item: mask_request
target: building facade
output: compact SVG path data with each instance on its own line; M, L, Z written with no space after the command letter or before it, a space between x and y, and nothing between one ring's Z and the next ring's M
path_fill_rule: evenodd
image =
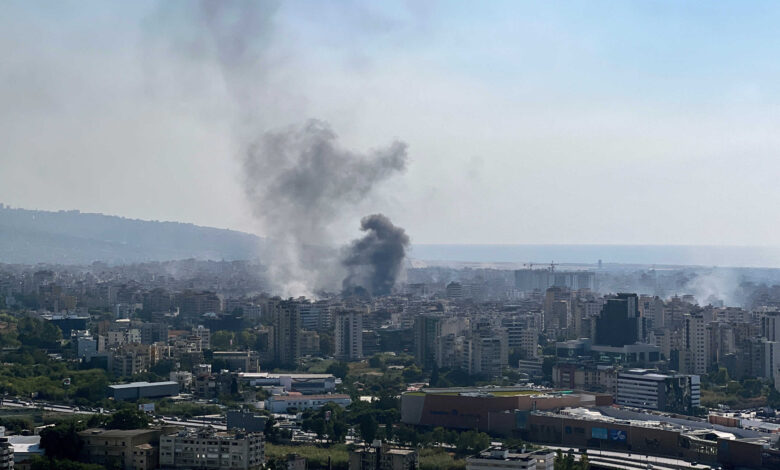
M351 450L349 456L349 470L415 470L419 468L419 457L416 449L403 448L386 444L376 440L371 446Z
M530 452L520 451L512 451L505 449L493 448L482 452L478 455L466 459L466 466L467 470L554 470L555 453L547 449L542 449Z
M682 374L670 375L661 374L645 369L634 369L618 373L616 401L617 404L626 406L687 414L692 414L700 405L700 377L696 375L686 375Z
M160 437L160 451L159 462L161 468L196 468L208 470L250 470L259 469L263 466L265 459L265 452L264 438L262 433L242 433L218 432L211 428L202 428L197 430L189 430L167 435Z
M363 346L362 342L363 332L363 317L362 312L355 310L343 310L336 313L334 321L335 325L334 333L335 351L335 358L349 361L362 359L363 355Z
M84 461L100 465L109 468L114 468L118 467L124 470L149 470L157 468L157 459L158 455L156 446L162 431L158 429L141 429L127 430L92 428L78 433L84 444L82 451L82 457Z
M299 334L301 327L300 314L296 302L292 301L280 301L273 306L273 344L274 362L278 365L292 367L297 366L300 360L300 339Z
M328 395L278 395L269 397L265 402L266 409L273 413L286 413L292 409L299 410L318 409L330 402L343 407L349 406L351 402L349 395L339 394L330 394Z
M174 381L165 381L163 382L135 382L126 384L110 385L109 390L114 399L119 400L135 400L139 398L160 398L168 396L173 396L179 394L179 383Z

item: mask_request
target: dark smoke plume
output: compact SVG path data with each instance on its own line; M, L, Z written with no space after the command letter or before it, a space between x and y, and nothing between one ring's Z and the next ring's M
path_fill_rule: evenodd
M348 270L348 274L343 283L343 290L347 293L365 289L370 295L385 295L390 294L401 271L407 248L410 242L409 238L402 228L394 226L388 218L381 214L375 214L362 218L361 223L361 230L367 233L361 239L355 240L345 249L346 255L342 262Z
M267 235L280 244L272 264L273 275L287 293L305 293L314 288L322 288L334 275L332 261L320 256L307 256L308 248L325 245L331 241L330 232L333 225L352 212L353 208L368 196L376 184L405 169L407 156L405 143L397 141L384 148L363 155L339 147L336 135L325 122L310 119L304 125L279 132L267 132L249 148L243 163L244 173L244 188L255 215L263 224Z
M400 141L366 152L351 151L339 145L338 137L327 123L319 120L307 120L306 99L297 92L295 52L276 19L280 4L278 0L202 0L198 2L162 2L159 20L150 28L163 38L162 47L150 49L152 57L157 50L175 52L182 69L196 73L217 70L233 102L235 135L242 166L242 182L245 195L262 234L270 240L270 249L260 252L264 262L269 264L269 281L283 296L311 295L317 289L338 289L346 266L340 262L338 251L330 248L334 241L333 230L353 218L372 197L377 185L406 168L407 145ZM192 80L189 76L176 82L178 86ZM163 56L159 64L168 65L168 56ZM214 77L208 74L204 83L212 83Z
M280 132L267 132L249 148L243 163L245 189L256 216L278 227L285 233L291 233L305 243L314 243L320 240L335 216L347 205L361 202L377 183L406 168L406 143L396 141L382 149L375 150L367 154L359 154L339 147L336 136L327 123L316 120L310 120L299 127L292 127Z

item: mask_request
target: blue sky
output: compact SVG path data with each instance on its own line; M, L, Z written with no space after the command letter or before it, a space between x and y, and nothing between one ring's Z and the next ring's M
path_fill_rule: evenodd
M247 135L314 117L329 121L345 146L362 150L380 147L397 138L409 142L409 171L381 186L375 196L334 222L338 239L351 239L361 214L383 211L405 228L418 243L621 243L739 245L775 245L780 224L771 211L780 201L780 122L778 114L780 4L773 2L345 2L303 1L256 3L252 12L270 21L247 31L246 43L263 61L225 70L215 59L214 42L198 22L198 2L27 2L0 4L0 167L0 202L28 208L88 210L148 219L177 220L264 233L246 207L236 158Z

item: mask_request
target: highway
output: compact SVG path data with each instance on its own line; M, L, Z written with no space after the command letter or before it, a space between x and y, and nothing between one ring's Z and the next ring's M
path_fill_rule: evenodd
M15 408L36 409L55 412L86 415L101 414L107 415L112 413L110 411L100 408L90 408L52 404L41 402L10 400L4 399L0 401L0 406L4 407ZM217 430L226 430L226 425L213 423L206 421L194 419L180 419L173 417L154 415L156 419L166 424L190 427L201 427L210 426Z

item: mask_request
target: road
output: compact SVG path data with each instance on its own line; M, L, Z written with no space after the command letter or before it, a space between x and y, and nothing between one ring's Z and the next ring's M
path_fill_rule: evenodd
M0 400L0 406L14 408L37 409L47 411L76 414L88 415L99 414L111 414L110 411L102 409L83 409L74 406L58 405L40 402L27 401L29 402L6 400ZM155 418L166 424L190 427L201 427L210 426L217 430L226 430L226 425L213 423L206 421L194 419L176 419L178 418L155 415Z
M623 469L645 469L650 468L658 470L709 470L717 467L699 463L695 464L684 460L674 458L650 456L640 454L623 452L607 451L596 449L588 449L587 454L589 461L600 466ZM570 447L552 446L545 446L555 450L560 450L566 454L571 448L575 456L579 459L580 454L579 450Z

